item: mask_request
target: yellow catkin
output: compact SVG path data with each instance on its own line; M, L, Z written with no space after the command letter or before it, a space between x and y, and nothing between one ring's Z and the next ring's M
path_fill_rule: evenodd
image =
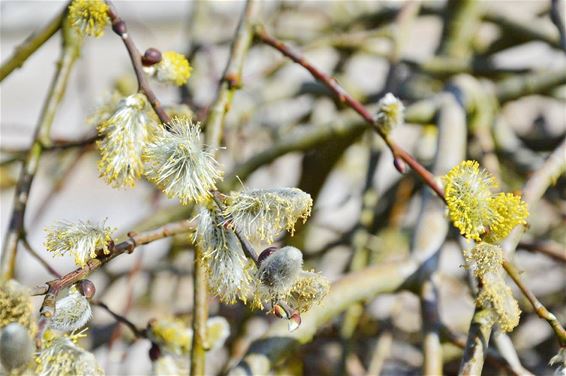
M503 270L501 270L486 273L481 276L482 287L477 297L477 302L481 307L492 310L493 319L504 331L509 332L513 330L518 325L521 312L519 308L518 303L513 296L511 290L506 284L503 275Z
M305 312L311 309L315 305L320 303L325 298L328 293L330 288L330 284L327 278L318 273L303 271L288 294L288 301L291 306L301 312Z
M445 196L448 207L449 216L455 227L459 229L462 235L470 239L481 240L480 236L487 230L492 216L492 209L489 204L492 193L491 189L496 187L496 182L494 178L484 170L479 170L479 165L477 161L463 161L451 170L447 175L443 177Z
M489 231L485 239L486 241L493 242L499 242L506 238L516 225L527 224L526 219L529 215L527 205L520 197L511 193L500 193L491 198L489 203L492 214L492 219L489 225Z
M87 35L95 37L99 37L103 35L105 27L109 22L109 18L107 14L108 10L108 6L103 0L73 0L69 8L69 16L68 16L72 26L82 35Z
M192 68L186 58L181 54L174 51L167 51L162 54L162 59L160 63L156 64L155 69L157 80L164 83L168 83L180 86L186 84L191 74Z
M14 280L0 281L0 328L1 328L11 323L18 323L27 328L32 336L35 334L36 326L32 316L32 304L28 289Z

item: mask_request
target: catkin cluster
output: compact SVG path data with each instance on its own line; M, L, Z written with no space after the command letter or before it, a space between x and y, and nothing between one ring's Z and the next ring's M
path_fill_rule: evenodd
M520 310L510 288L506 285L504 277L505 273L502 266L503 258L503 250L497 245L510 234L512 229L518 225L525 224L528 213L526 203L518 196L508 193L492 193L497 184L495 178L485 170L479 168L478 161L464 161L455 167L443 178L445 194L450 219L464 237L474 240L478 243L464 255L468 267L478 280L481 288L476 300L477 304L490 312L493 322L498 324L505 331L510 331L519 324Z

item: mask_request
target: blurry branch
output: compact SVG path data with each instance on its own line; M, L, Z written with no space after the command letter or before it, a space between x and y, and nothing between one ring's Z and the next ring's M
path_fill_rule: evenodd
M118 322L123 324L128 327L137 338L147 338L147 333L145 329L139 329L138 327L125 317L115 312L108 307L104 302L98 301L94 301L93 304L105 310Z
M519 288L525 297L529 300L537 315L548 322L555 334L561 347L566 347L566 331L562 326L555 315L548 310L525 285L521 279L516 267L507 261L503 261L503 267L507 273Z
M471 322L465 347L458 374L461 375L480 375L484 364L484 360L487 353L489 340L491 335L492 325L492 321L490 317L491 313L490 311L476 306Z
M336 80L316 68L301 55L291 50L288 46L268 35L263 26L256 26L254 30L257 37L264 43L276 49L289 58L309 71L315 78L326 86L337 97L339 101L347 105L357 112L383 139L391 151L398 164L402 163L401 160L408 164L439 197L443 199L443 192L436 182L432 174L410 155L404 150L397 145L376 125L374 117L367 111L361 103L352 97L338 84Z
M518 372L509 362L506 358L500 356L492 349L487 348L486 361L494 366L498 368L503 369L511 375L517 376L522 375L520 376L531 375L527 372ZM447 341L464 350L466 347L466 336L455 333L443 323L440 323L440 333L443 339Z
M39 121L33 137L33 143L26 156L16 188L12 212L9 227L4 242L2 256L0 262L0 279L8 279L13 277L14 273L18 241L22 234L27 203L31 186L39 165L44 146L50 145L50 130L56 113L65 91L72 68L80 53L82 38L69 26L64 26L62 36L62 50L55 74L45 101Z
M512 369L514 374L525 376L532 376L531 372L524 368L520 361L518 354L509 335L503 332L497 327L494 331L492 341L497 349L497 350L501 356L508 364ZM488 349L487 358L488 362L492 350Z
M443 26L440 44L437 51L438 55L444 55L456 58L465 58L471 55L471 45L480 22L479 17L479 1L475 0L448 0L442 14L443 22Z
M21 44L15 48L13 55L3 62L0 68L0 82L16 69L21 67L30 56L35 52L60 29L67 9L68 3L66 3L62 9L50 22L41 29L33 33Z
M244 60L253 38L252 25L257 13L258 3L254 0L247 0L244 13L241 19L232 45L228 62L219 85L215 102L212 104L206 124L206 138L205 142L209 147L216 148L220 145L225 115L229 111L235 91L242 86L242 73Z
M540 27L536 22L527 22L515 20L505 15L492 12L485 12L482 16L483 20L496 25L502 30L503 37L492 44L486 51L481 52L485 54L493 54L506 48L533 41L541 41L554 48L561 49L559 38L556 37L554 33L545 31L545 29Z
M29 242L27 238L27 236L22 236L22 240L21 238L22 243L31 256L37 260L50 274L57 278L59 278L63 276L53 268L45 259L41 257L37 251L35 251Z
M559 33L560 39L560 45L563 51L566 53L566 31L564 23L564 19L565 15L561 13L560 4L560 0L551 0L551 4L550 15L551 20L554 24Z
M152 242L161 239L194 230L194 222L187 220L171 223L159 228L139 234L135 234L131 233L128 239L118 244L111 245L111 252L107 255L101 254L99 257L89 260L85 266L77 269L61 277L37 286L32 291L32 295L45 295L40 311L39 330L36 338L40 340L49 321L55 313L55 304L56 298L60 291L85 278L98 269L116 257L124 253L131 253L138 247Z
M393 341L393 335L389 329L385 329L381 334L377 340L374 351L373 351L369 365L367 375L380 375L385 361L391 354L391 349Z
M263 337L253 342L245 357L241 361L230 373L231 375L268 374L273 365L288 356L293 348L299 345L310 341L320 327L327 323L354 303L370 299L379 294L396 291L411 274L415 272L417 266L412 262L406 261L369 267L357 272L345 276L333 284L329 294L319 306L313 307L310 311L303 315L301 327L295 331L290 333L285 322L276 322Z
M49 144L42 146L44 153L58 151L66 150L75 148L79 148L93 144L101 137L97 135L91 135L82 139L74 140L51 140ZM12 149L0 148L0 152L5 153L12 154L15 160L20 160L24 158L29 153L31 149Z
M533 253L540 253L545 255L559 262L566 263L566 253L564 250L564 246L558 243L554 242L544 241L546 242L534 242L532 243L523 241L518 244L517 248L526 250Z
M509 78L497 84L495 90L498 100L502 103L517 99L524 96L536 94L543 94L553 88L561 85L566 84L566 70L559 70L557 71L549 71L537 72L526 75L517 75L519 76Z

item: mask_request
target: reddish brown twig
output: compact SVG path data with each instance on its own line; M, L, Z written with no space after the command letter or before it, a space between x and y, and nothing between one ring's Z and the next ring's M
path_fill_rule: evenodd
M276 49L281 53L306 69L319 81L327 87L337 97L339 101L345 104L357 112L383 139L393 154L394 160L398 163L399 159L403 161L413 169L434 192L444 201L444 194L442 189L436 182L432 174L408 153L396 144L385 134L381 128L377 127L374 117L362 104L347 93L338 83L334 78L321 71L310 63L300 54L292 50L285 44L269 35L260 24L254 28L255 35L264 43Z
M124 20L120 17L111 1L106 1L109 7L108 14L111 21L113 31L119 36L120 36L128 52L136 77L138 84L138 91L144 94L147 98L152 107L165 127L171 120L169 116L165 111L150 86L143 70L141 59L141 55L133 40L127 31L127 26Z

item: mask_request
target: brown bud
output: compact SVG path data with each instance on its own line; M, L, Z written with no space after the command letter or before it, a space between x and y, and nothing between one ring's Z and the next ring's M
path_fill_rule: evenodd
M261 264L264 260L275 252L280 248L273 246L265 249L261 252L258 258L258 264Z
M160 348L157 344L152 342L152 345L149 351L149 357L152 362L155 361L161 357L161 352Z
M112 28L115 33L121 36L122 36L127 33L127 28L126 24L122 19L118 20L112 24Z
M397 157L395 157L394 160L394 165L397 170L402 174L406 173L407 169L407 167L405 163L401 158Z
M158 49L152 48L148 48L145 52L141 59L144 66L151 66L161 62L162 58L162 54L161 53Z
M83 296L87 298L87 300L91 300L92 298L95 294L96 290L95 286L90 280L86 279L79 281L77 285L78 290Z

